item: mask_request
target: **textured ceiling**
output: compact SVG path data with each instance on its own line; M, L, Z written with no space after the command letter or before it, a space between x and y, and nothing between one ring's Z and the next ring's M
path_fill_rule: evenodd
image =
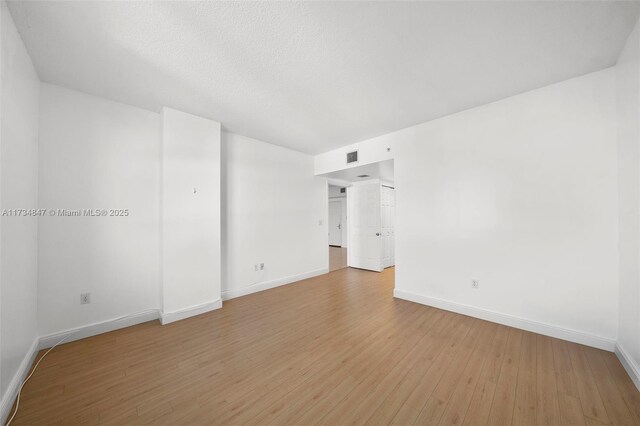
M312 154L325 151L613 65L639 13L638 2L376 2L302 3L280 2L48 2L9 2L10 10L42 80L155 111L164 105L220 121L227 130Z

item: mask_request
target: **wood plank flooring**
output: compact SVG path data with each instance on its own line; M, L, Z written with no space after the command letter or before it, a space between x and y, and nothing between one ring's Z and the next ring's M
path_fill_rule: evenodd
M152 322L63 345L50 353L26 387L15 424L143 424L166 425L227 424L336 424L567 425L640 424L640 395L614 354L393 298L393 267L380 274L347 268L322 276L225 302L223 309L165 326Z

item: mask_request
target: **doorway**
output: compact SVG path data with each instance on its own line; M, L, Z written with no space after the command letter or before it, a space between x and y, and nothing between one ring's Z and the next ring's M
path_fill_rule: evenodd
M328 220L329 262L329 270L333 271L347 267L347 252L348 228L346 212L347 210L347 202L346 187L338 185L329 185Z
M326 174L329 184L329 208L328 215L330 256L330 271L346 266L378 272L395 265L395 193L393 169L393 159L381 162L354 167ZM346 251L346 262L342 257Z

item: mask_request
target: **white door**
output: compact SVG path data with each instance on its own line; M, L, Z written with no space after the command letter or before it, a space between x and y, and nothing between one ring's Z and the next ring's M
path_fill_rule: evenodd
M395 239L395 193L394 189L388 186L382 185L381 190L381 223L382 243L383 251L382 260L384 269L395 265L394 241Z
M328 220L329 230L329 245L336 246L342 246L342 223L341 225L342 217L342 204L340 200L334 201L329 201L329 216Z
M376 182L356 185L347 188L347 194L349 229L348 266L380 272L383 268L382 261L380 202L380 184Z

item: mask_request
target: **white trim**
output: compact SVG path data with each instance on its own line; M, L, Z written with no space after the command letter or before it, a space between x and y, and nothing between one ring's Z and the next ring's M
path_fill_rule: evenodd
M208 312L218 309L222 307L222 299L219 298L213 301L192 306L171 312L161 312L160 319L161 324L164 325L177 321Z
M29 372L38 352L38 345L39 339L36 337L24 357L18 369L10 383L2 399L0 407L0 424L5 424L6 421L10 413L18 392L19 388Z
M158 319L164 324L222 307L222 299L217 300L178 311L169 313L161 313L156 308L145 311L103 321L35 338L31 346L25 355L18 369L8 387L2 399L0 407L0 424L5 424L20 387L34 362L38 351L51 347L59 342L67 336L66 343L124 328Z
M222 293L222 300L227 300L266 290L280 286L290 284L302 280L329 273L329 268L323 268L299 274L281 278L259 283L243 288L224 291Z
M557 326L497 312L481 308L426 296L401 290L394 289L394 297L425 305L434 307L493 322L573 342L613 352L615 348L616 344L615 340Z
M529 320L484 309L417 294L401 290L394 289L394 297L498 323L610 351L614 351L623 366L636 386L640 391L640 368L623 348L621 344L609 339L551 325ZM19 388L32 366L39 349L49 348L70 333L77 333L67 341L73 341L160 318L161 322L165 324L220 308L223 300L217 300L169 313L160 313L156 310L145 311L122 318L117 318L40 337L35 338L3 396L0 407L0 424L4 424L8 418ZM247 288L223 293L222 299L226 300L328 273L328 268L318 270L254 285Z
M618 358L639 391L640 391L640 368L629 354L625 350L622 345L618 342L615 346L615 353Z
M131 314L123 318L116 318L94 323L87 325L43 336L39 338L39 349L49 348L57 343L67 335L72 334L65 342L70 342L123 328L154 320L159 319L159 314L157 308L152 310Z

